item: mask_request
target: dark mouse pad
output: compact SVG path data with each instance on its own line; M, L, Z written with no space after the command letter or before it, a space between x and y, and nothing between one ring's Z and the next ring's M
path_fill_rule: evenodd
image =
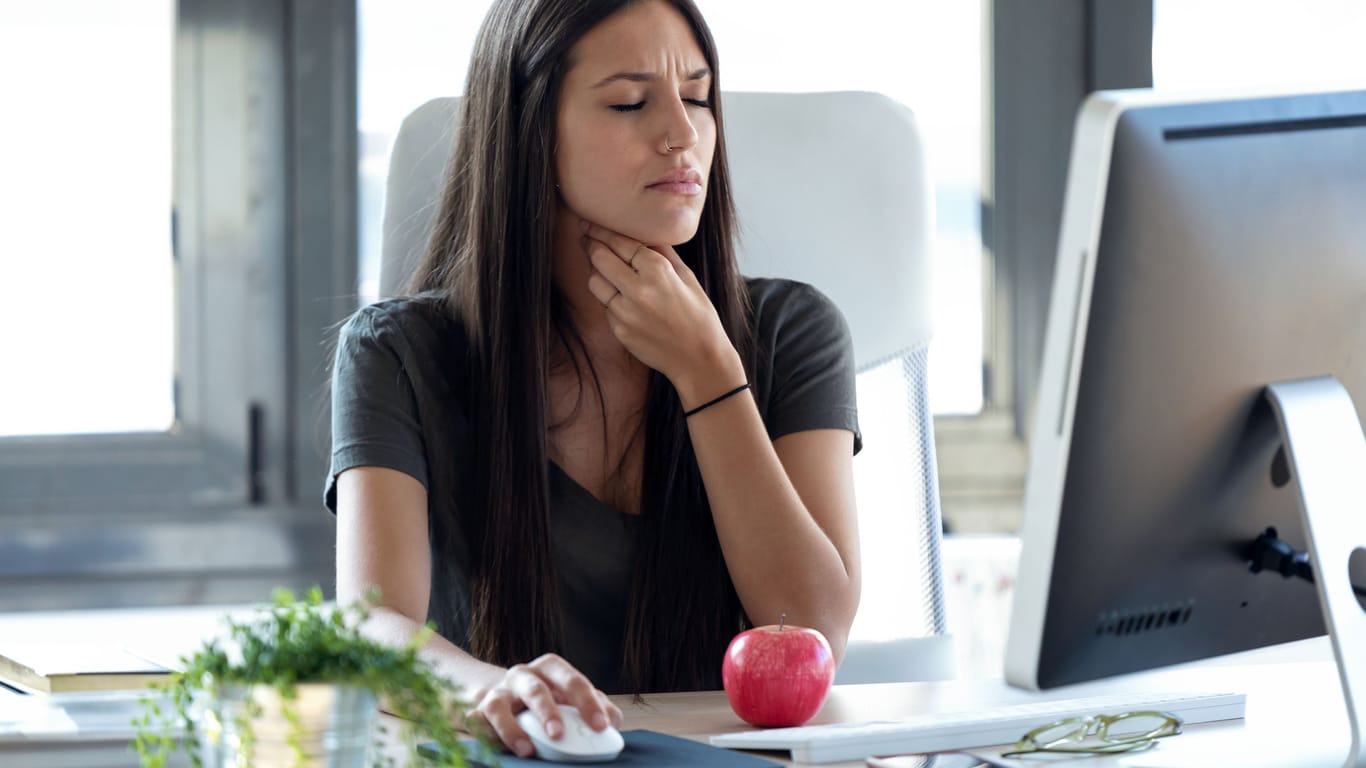
M651 766L655 768L693 768L697 766L713 766L717 768L768 768L779 764L750 754L715 747L692 740L647 730L622 731L625 747L615 760L597 765L626 766ZM571 763L562 764L532 759L524 759L508 754L498 755L499 764L511 768L534 766L540 768L550 765L576 765ZM425 757L436 758L438 754L435 742L426 742L418 745L418 752ZM483 763L471 762L472 767L487 768Z

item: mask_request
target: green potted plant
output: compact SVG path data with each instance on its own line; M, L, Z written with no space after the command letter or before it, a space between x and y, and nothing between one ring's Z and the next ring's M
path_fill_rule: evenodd
M288 590L277 590L274 601L258 618L242 622L228 620L228 641L211 640L181 659L183 668L145 697L133 744L144 768L161 768L175 751L184 750L197 767L209 762L216 766L363 766L369 758L376 767L384 764L379 741L386 733L378 720L379 705L413 725L405 730L409 755L416 759L416 732L437 744L444 765L464 766L474 748L483 763L494 759L488 743L467 744L457 727L467 707L456 688L416 655L433 630L430 625L404 648L389 648L362 635L359 629L379 595L372 592L367 601L348 606L324 606L320 589L314 587L301 602Z

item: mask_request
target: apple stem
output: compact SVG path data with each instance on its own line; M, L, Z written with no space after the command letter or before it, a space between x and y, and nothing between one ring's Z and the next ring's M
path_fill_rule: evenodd
M780 614L780 618L779 631L783 631L784 629L786 613Z

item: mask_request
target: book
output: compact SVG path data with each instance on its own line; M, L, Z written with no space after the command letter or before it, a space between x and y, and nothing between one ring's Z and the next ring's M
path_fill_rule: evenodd
M25 692L52 693L142 689L155 682L165 680L174 670L125 649L90 643L64 644L0 644L0 682Z

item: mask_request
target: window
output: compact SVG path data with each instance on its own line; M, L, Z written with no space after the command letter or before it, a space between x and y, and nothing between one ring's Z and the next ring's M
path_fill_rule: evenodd
M173 0L124 4L85 0L57 0L53 2L8 4L0 9L0 71L7 72L0 143L5 152L5 172L0 177L0 209L8 214L0 231L0 301L5 319L0 351L8 372L0 380L0 436L80 433L165 432L173 423L174 305L171 252Z
M1366 74L1366 49L1361 42L1366 35L1366 5L1356 0L1263 0L1253 3L1230 0L1155 0L1152 57L1155 88L1187 90L1199 89L1287 87L1314 87L1347 82L1359 87Z
M26 212L5 229L5 291L14 298L4 343L26 375L4 377L5 434L0 437L0 490L8 517L34 514L54 525L64 514L99 515L102 521L116 521L122 513L181 516L259 497L247 459L253 410L283 410L268 383L273 359L268 311L249 323L253 301L264 304L281 257L272 210L247 206L249 185L272 190L266 152L254 162L210 162L251 146L239 123L209 119L246 100L247 88L227 88L231 41L213 55L204 53L194 5L178 9L173 1L128 5L64 0L58 3L16 6L4 27L7 70L42 72L42 77L17 78L5 124L18 174L4 178L8 209ZM281 105L264 103L243 113L248 120L266 118ZM264 146L279 137L256 136Z
M6 3L0 10L0 145L5 153L0 200L6 215L0 231L0 356L0 609L86 607L264 599L273 585L300 587L330 581L333 525L321 505L311 402L323 381L323 330L343 315L330 262L337 253L354 263L350 223L354 202L353 10L345 4L176 0L110 3L99 0L54 0L42 3ZM345 174L333 178L301 148L345 159ZM323 242L331 216L347 223L344 243ZM307 187L345 190L342 205ZM316 62L345 61L340 77ZM337 132L326 122L334 113L347 115ZM324 102L336 91L347 95L339 107ZM290 66L294 56L312 66Z

